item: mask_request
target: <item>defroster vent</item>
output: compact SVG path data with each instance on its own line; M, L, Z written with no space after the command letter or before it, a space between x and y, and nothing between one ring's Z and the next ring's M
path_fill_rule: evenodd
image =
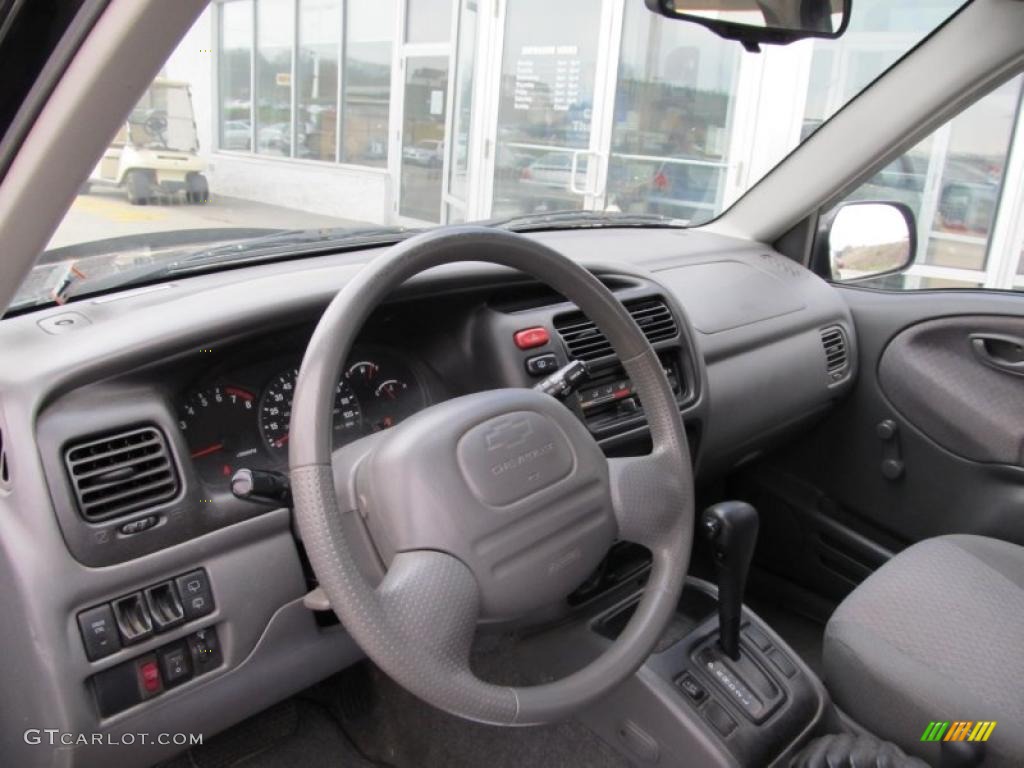
M79 510L84 518L91 521L107 519L154 506L174 498L180 489L179 479L163 433L154 426L145 426L134 429L110 434L70 446L65 453L65 463L74 489Z

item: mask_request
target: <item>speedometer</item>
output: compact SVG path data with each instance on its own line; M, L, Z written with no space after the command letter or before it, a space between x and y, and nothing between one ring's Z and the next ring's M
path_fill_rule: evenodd
M289 435L291 411L298 368L292 368L282 372L273 378L267 386L260 401L259 412L259 425L264 444L273 456L281 456L286 452ZM335 445L341 443L357 433L361 425L361 412L359 404L350 386L344 380L337 384L333 412L333 428Z

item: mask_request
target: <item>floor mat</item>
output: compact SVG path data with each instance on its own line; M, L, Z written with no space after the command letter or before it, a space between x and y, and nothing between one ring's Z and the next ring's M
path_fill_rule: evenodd
M371 715L345 720L345 730L362 752L373 760L399 768L522 768L526 766L543 766L547 768L625 768L628 764L614 751L575 720L550 726L525 728L503 728L472 723L442 712L422 702L398 686L377 669L372 667L370 673L375 701Z
M336 719L321 705L299 698L288 700L250 718L208 740L202 745L164 764L162 768L372 768L376 764L365 759L348 740Z

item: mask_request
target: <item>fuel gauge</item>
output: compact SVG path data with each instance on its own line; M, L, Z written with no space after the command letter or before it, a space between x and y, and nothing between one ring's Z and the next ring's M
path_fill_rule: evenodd
M424 407L422 392L409 376L408 366L390 356L374 357L356 358L347 368L345 377L353 387L362 407L364 430L375 432L390 428Z

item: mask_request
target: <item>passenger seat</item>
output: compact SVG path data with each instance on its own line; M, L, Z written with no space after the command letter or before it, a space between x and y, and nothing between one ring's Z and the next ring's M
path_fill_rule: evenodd
M951 535L925 540L906 549L873 574L840 604L828 623L824 641L825 681L837 705L866 729L937 765L939 761L939 743L920 741L932 721L996 721L985 747L984 766L1021 766L1024 759L1024 547L991 538L968 535Z

